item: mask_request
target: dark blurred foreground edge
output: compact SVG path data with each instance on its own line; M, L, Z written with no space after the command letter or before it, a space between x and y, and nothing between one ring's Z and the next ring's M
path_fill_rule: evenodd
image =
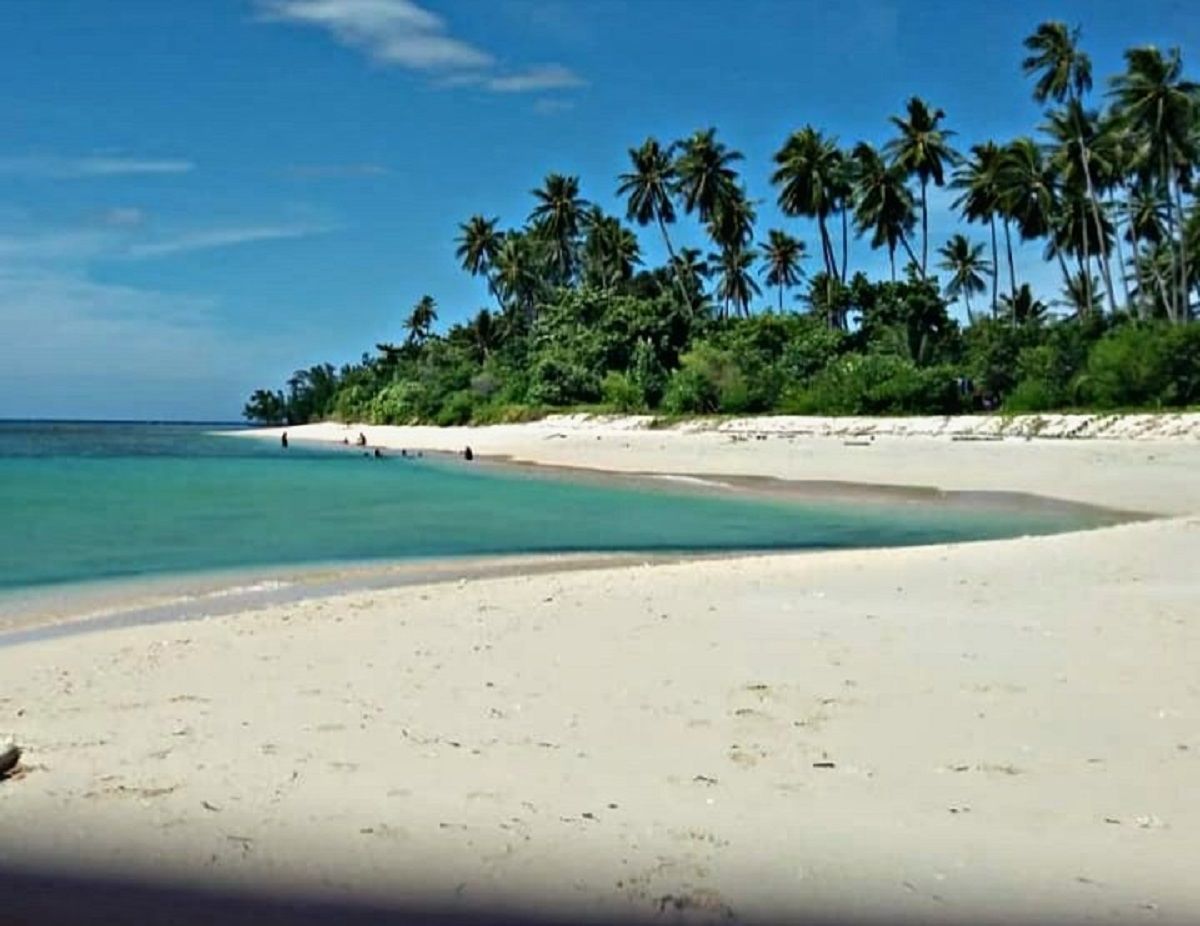
M736 913L716 914L712 911L678 910L668 903L656 914L649 910L646 916L607 920L591 914L569 919L503 910L449 911L417 906L387 907L326 899L315 900L245 894L139 882L121 879L22 871L0 867L0 925L5 926L79 926L95 924L118 924L204 926L370 926L377 924L429 924L433 926L462 926L481 923L490 926L565 926L569 924L620 924L737 921ZM782 915L774 921L809 926L836 926L898 922L911 923L922 922L921 918L854 918L809 917L802 915ZM964 919L959 922L1000 926L1021 922L997 916L984 919ZM1038 923L1067 922L1061 919L1039 918ZM939 924L953 922L940 916Z

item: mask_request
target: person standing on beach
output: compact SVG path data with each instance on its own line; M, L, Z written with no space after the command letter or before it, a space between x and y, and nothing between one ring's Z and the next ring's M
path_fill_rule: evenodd
M281 435L281 445L283 449L287 449L289 445L287 433L285 430Z

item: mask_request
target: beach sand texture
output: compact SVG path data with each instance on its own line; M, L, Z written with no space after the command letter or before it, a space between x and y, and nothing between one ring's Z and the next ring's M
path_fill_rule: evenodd
M193 622L122 629L0 648L0 729L27 749L21 774L0 784L0 865L74 865L198 883L454 905L501 904L556 912L774 921L783 913L878 915L933 921L981 916L1193 923L1199 917L1200 755L1200 441L1185 435L1076 441L952 441L949 436L879 436L866 446L845 446L845 435L807 436L770 420L749 429L656 431L629 423L564 420L484 430L363 429L374 444L506 454L523 460L637 472L724 474L1026 492L1170 516L1070 535L921 548L759 556L476 580L346 594ZM342 439L340 425L290 429L291 438Z

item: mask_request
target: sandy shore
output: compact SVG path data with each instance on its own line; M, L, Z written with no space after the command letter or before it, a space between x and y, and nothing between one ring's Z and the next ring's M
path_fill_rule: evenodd
M27 746L26 773L0 783L0 865L75 865L200 883L454 904L504 904L579 913L773 921L784 911L930 920L1071 917L1114 921L1191 922L1200 917L1200 885L1191 873L1200 850L1200 578L1200 441L1183 434L1068 441L954 441L950 434L811 435L771 424L699 433L563 420L484 430L364 429L373 444L475 451L552 464L720 477L731 474L1028 493L1170 516L1086 533L954 546L760 557L469 580L345 594L186 623L136 627L0 649L0 730ZM342 439L337 425L290 429L291 438Z

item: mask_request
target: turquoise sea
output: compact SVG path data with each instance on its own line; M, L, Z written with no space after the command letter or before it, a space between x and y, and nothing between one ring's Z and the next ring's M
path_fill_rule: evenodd
M588 481L577 482L444 459L365 458L354 448L301 446L215 435L212 425L0 422L0 591L78 582L296 564L539 552L771 550L903 545L1045 533L1086 525L1089 516L1071 511L973 509L911 504L782 502Z

